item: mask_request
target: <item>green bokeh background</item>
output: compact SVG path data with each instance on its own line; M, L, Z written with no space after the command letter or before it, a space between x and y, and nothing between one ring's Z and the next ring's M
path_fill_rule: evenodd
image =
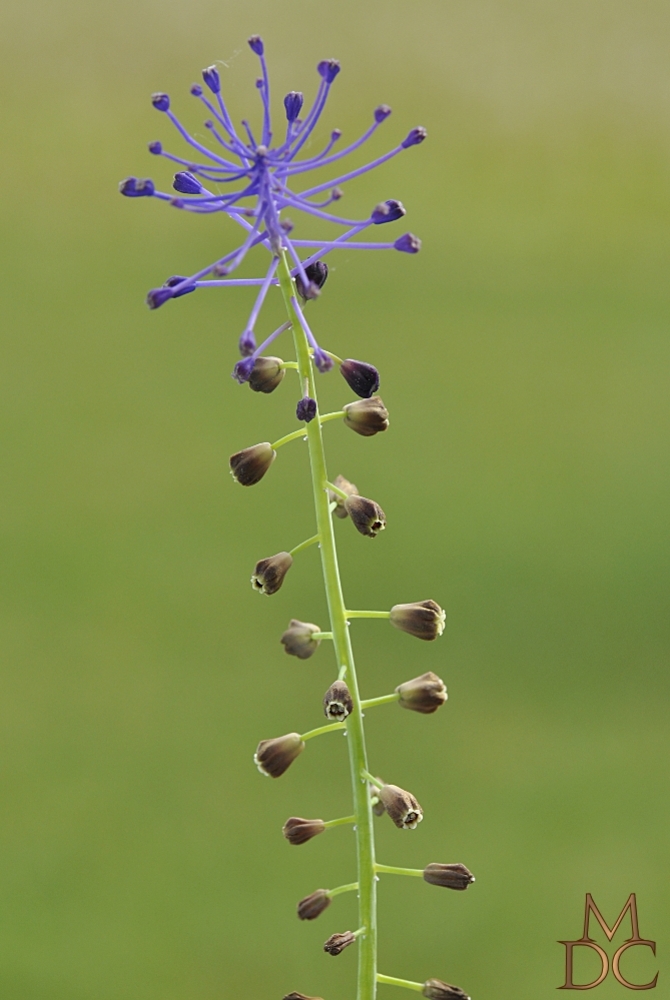
M294 902L314 889L353 879L353 836L342 827L297 850L279 834L287 815L336 817L350 810L345 741L333 735L316 741L280 782L262 780L250 761L258 739L319 724L321 695L334 676L329 648L303 664L284 655L277 641L290 616L326 624L315 549L305 553L273 600L257 598L247 583L254 562L314 531L305 451L294 443L254 491L232 485L227 454L294 427L295 384L260 399L228 378L252 293L203 290L149 314L143 295L173 273L189 274L233 245L237 234L221 218L188 218L154 202L119 199L116 182L132 172L169 183L169 167L145 153L148 139L174 140L147 95L165 88L190 126L202 120L187 89L202 67L219 59L234 118L257 114L256 65L244 39L261 31L269 52L275 99L291 88L313 93L317 59L336 55L343 63L321 135L336 125L355 137L382 100L395 110L370 150L380 154L419 122L430 140L348 187L342 211L358 217L383 197L400 197L424 246L421 255L339 253L323 296L309 311L319 339L335 352L377 363L392 421L389 433L366 441L334 423L326 429L330 465L384 505L390 528L374 543L337 523L348 604L379 607L433 596L449 610L448 632L438 644L421 644L377 621L354 624L362 690L372 697L427 669L445 677L451 698L440 714L425 718L387 706L367 713L373 770L416 792L427 818L412 835L378 821L379 859L420 868L430 861L463 861L478 877L465 895L389 877L380 886L381 970L408 979L442 978L460 984L477 1000L549 1000L563 980L562 938L580 937L586 891L612 922L630 892L637 892L641 934L658 941L658 956L630 953L621 967L641 983L661 968L657 997L667 997L668 899L667 679L668 347L670 219L670 22L665 1L554 0L286 3L13 1L0 13L5 91L3 233L3 609L0 995L8 1000L208 1000L281 997L292 989L337 1000L353 998L355 948L334 961L320 949L329 933L355 926L355 899L345 895L314 925L296 921ZM323 406L335 409L352 396L336 373L320 380ZM597 1000L631 995L609 976ZM259 329L269 331L281 308L274 300ZM582 983L598 972L583 959Z

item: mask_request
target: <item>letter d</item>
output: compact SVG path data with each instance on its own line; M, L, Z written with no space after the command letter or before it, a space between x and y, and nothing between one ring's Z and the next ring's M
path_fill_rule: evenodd
M575 941L558 941L566 947L566 983L558 989L569 989L584 990L593 988L599 985L607 976L609 969L609 964L607 955L602 948L593 942L584 940L579 940ZM589 947L598 953L601 959L602 969L600 976L591 983L582 985L574 984L573 979L573 948L576 946L584 946Z

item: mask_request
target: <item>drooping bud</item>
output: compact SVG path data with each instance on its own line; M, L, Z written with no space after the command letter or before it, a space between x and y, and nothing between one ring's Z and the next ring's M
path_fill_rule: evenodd
M331 900L327 890L319 889L314 892L300 901L297 906L297 914L300 920L312 920L317 918L330 905Z
M248 43L253 52L259 56L263 55L264 51L264 44L261 37L257 35L253 35L248 39Z
M285 823L282 829L283 836L293 845L300 845L307 842L315 836L325 831L326 827L324 821L320 819L314 819L310 820L297 817L291 817Z
M296 407L296 416L299 421L309 422L315 418L317 411L317 404L315 400L308 396L306 396L300 399Z
M234 454L230 458L229 463L234 480L244 486L254 485L259 482L269 469L276 457L276 452L272 448L269 442L263 442Z
M328 84L332 83L340 71L340 64L338 60L332 59L321 61L317 66L317 70L319 74Z
M388 105L382 104L375 109L374 114L374 118L377 123L380 123L390 116L392 109Z
M411 254L417 254L421 249L422 244L420 239L411 233L406 233L394 242L394 248L399 251Z
M135 177L129 177L119 183L119 190L121 194L127 197L136 197L153 196L155 192L155 187L153 181L149 179L139 179Z
M394 689L399 695L399 706L424 714L431 714L444 704L448 696L445 684L437 675L429 671L421 675L399 685Z
M422 809L414 796L410 793L394 785L385 784L377 793L387 812L397 827L401 829L415 829L423 817Z
M321 631L318 625L291 619L288 629L282 635L280 641L284 646L286 653L304 659L310 658L319 647L321 641L312 637Z
M287 94L284 99L284 104L287 120L291 122L295 121L299 116L303 103L303 93L292 91Z
M332 484L341 490L346 493L348 497L360 494L357 487L339 474ZM329 503L335 502L336 506L334 510L335 515L342 519L347 517L348 513L344 505L344 499L332 491L328 491L328 497Z
M348 931L346 932L333 934L324 944L323 949L329 954L334 956L338 955L347 947L355 942L356 938L352 932Z
M285 577L293 562L293 557L287 552L281 552L273 556L262 560L256 564L251 580L252 588L260 593L267 595L274 595L281 587Z
M446 612L435 602L430 600L420 602L396 605L391 609L390 616L391 625L418 638L429 641L433 640L442 635L446 621Z
M276 778L282 775L305 748L305 744L298 733L290 733L281 737L260 742L254 755L254 762L262 774Z
M259 357L255 359L248 378L249 386L253 391L268 394L274 391L285 377L285 370L282 366L284 361L280 358L271 356L269 357Z
M345 424L352 429L363 436L372 436L380 432L387 430L389 425L388 412L380 397L374 396L369 399L354 402L347 404L343 407Z
M303 994L294 991L294 992L284 996L283 1000L322 1000L322 998L314 997L309 997Z
M323 702L324 713L327 718L333 721L342 721L350 715L353 709L353 703L349 689L344 681L336 680L327 691L324 697Z
M220 78L218 70L214 64L202 71L203 79L206 85L214 94L218 94L220 91Z
M423 142L427 136L427 130L423 127L416 127L410 131L401 144L403 148L408 148L411 146L417 145Z
M470 996L458 987L446 983L437 979L431 979L424 983L422 996L428 1000L471 1000Z
M153 93L151 100L153 107L160 111L165 112L169 110L170 104L170 99L168 95L164 93Z
M295 282L298 293L304 301L318 297L319 293L326 281L328 276L328 265L323 261L315 261L304 269L307 278L309 282L309 286L306 290L304 282L300 274L296 275Z
M160 141L154 141L148 144L149 152L154 155L160 155L162 152L162 145Z
M358 495L354 495L347 498L344 502L344 507L358 531L367 537L373 538L386 527L386 518L384 512L376 502Z
M203 187L194 175L187 171L182 171L174 174L173 188L177 191L184 194L199 194L203 191Z
M351 389L359 396L363 398L369 398L378 390L380 381L378 370L373 366L367 363L347 358L340 366L340 372Z
M371 215L372 222L377 225L395 221L406 214L406 210L400 201L391 199L377 205Z
M461 891L466 889L475 879L471 872L463 864L441 864L433 863L424 868L423 879L430 884Z

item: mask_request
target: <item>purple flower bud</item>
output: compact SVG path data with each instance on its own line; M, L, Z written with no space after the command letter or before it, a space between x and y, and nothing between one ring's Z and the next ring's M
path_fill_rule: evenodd
M239 351L243 358L253 354L256 348L256 341L253 332L249 330L245 330L239 339Z
M421 240L411 233L407 233L395 240L394 248L402 252L413 254L419 252L421 248Z
M340 71L340 65L339 60L331 59L322 61L317 65L317 70L319 74L328 84L332 83Z
M285 96L284 103L287 120L291 122L295 121L300 113L303 103L303 93L293 91Z
M163 287L163 288L152 289L147 295L146 302L150 309L156 309L163 305L165 302L174 297L174 294L170 288Z
M248 40L248 43L253 52L259 56L262 56L264 53L264 45L262 40L260 36L256 35L252 35Z
M190 91L191 95L197 97L201 97L203 93L202 87L198 83L191 85Z
M235 364L231 377L238 381L241 385L248 381L252 370L254 368L255 360L251 357L247 357Z
M326 829L324 821L320 819L309 820L298 817L290 817L285 823L282 829L283 836L293 845L300 845L308 841Z
M296 416L298 420L306 422L313 420L317 412L317 404L315 400L307 396L299 401L296 408Z
M174 174L173 188L177 191L184 194L199 194L203 190L202 186L195 176L187 171L182 171Z
M377 205L371 215L372 222L376 225L394 221L402 217L406 214L406 210L400 201L394 200L388 200Z
M305 289L304 283L300 274L297 275L295 280L298 293L304 301L317 297L326 281L328 276L328 265L323 261L317 261L305 267L305 274L309 281L309 287Z
M408 148L411 146L417 145L423 142L427 136L427 130L423 127L416 127L410 131L401 144L403 148Z
M170 106L170 100L168 95L164 93L154 93L151 98L152 104L157 110L164 112L168 111Z
M374 118L377 123L380 123L390 116L392 109L388 105L382 104L375 109L374 114Z
M370 398L378 390L380 382L379 373L375 367L363 362L347 358L340 367L340 371L346 382L355 393L362 398Z
M162 144L158 141L153 141L148 146L149 152L155 155L160 155L162 152Z
M127 197L132 197L153 196L155 189L153 182L149 179L139 179L134 177L130 177L119 183L119 190L121 194Z
M214 94L218 94L220 91L220 77L216 66L212 65L202 71L203 79L206 85Z
M260 77L256 79L255 84L256 88L260 90L263 87L264 83L262 77Z
M187 278L183 276L176 275L170 277L164 284L164 288L172 288L185 282ZM173 293L172 297L176 298L196 290L196 285L192 283L186 285Z

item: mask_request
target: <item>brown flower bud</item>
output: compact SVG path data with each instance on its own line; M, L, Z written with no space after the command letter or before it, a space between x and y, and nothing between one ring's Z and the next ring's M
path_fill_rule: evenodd
M447 699L447 690L443 681L433 672L429 671L397 686L395 690L400 696L399 703L402 707L425 714L430 714L436 711Z
M259 561L256 565L251 578L252 588L265 595L271 595L277 592L283 584L284 578L293 563L293 557L287 552L281 552L273 556Z
M297 914L300 920L312 920L317 918L330 904L331 900L327 890L319 889L301 900L298 904L297 909Z
M315 997L309 997L303 994L294 991L294 992L284 996L283 1000L321 1000L321 998Z
M304 659L310 658L320 645L320 640L312 638L314 634L321 631L317 624L302 622L292 618L287 629L283 634L280 641L284 645L286 653Z
M458 987L451 985L437 979L431 979L424 983L424 985L421 995L429 1000L470 1000L470 996Z
M269 442L263 442L232 455L229 460L232 474L235 481L245 486L254 485L261 480L277 456Z
M338 955L347 947L355 942L356 938L352 932L348 931L341 933L335 933L325 942L323 947L326 952L334 956Z
M295 845L300 845L308 841L317 835L325 831L325 822L321 819L305 819L297 817L290 817L285 823L282 829L282 833L289 843Z
M414 829L423 818L422 810L416 798L410 793L394 785L385 784L377 793L387 812L397 827L404 829Z
M371 436L379 432L385 431L389 427L388 412L379 396L374 396L368 399L363 399L352 402L344 406L344 420L346 425L363 436Z
M305 744L298 733L291 733L281 737L260 742L254 756L254 761L261 773L275 778L281 776L305 748Z
M463 864L443 864L431 863L424 869L423 876L424 880L428 883L456 890L465 890L475 879L471 872Z
M446 621L446 612L435 602L430 600L420 602L395 605L390 611L390 620L392 625L418 638L429 641L435 639L443 633Z
M357 487L342 476L338 475L333 484L349 496L359 495ZM334 510L335 515L342 519L346 518L348 515L344 505L344 499L330 490L328 494L329 503L335 502L337 505Z
M272 356L268 357L257 357L248 379L249 386L254 392L270 393L276 389L283 379L285 375L285 369L282 367L283 363L282 359Z
M344 681L337 680L330 687L326 693L323 700L324 713L327 718L336 721L342 721L350 714L353 709L353 703L348 686Z
M373 538L386 527L386 518L384 512L376 502L360 496L355 495L347 498L344 502L345 511L349 514L354 525L361 534Z

